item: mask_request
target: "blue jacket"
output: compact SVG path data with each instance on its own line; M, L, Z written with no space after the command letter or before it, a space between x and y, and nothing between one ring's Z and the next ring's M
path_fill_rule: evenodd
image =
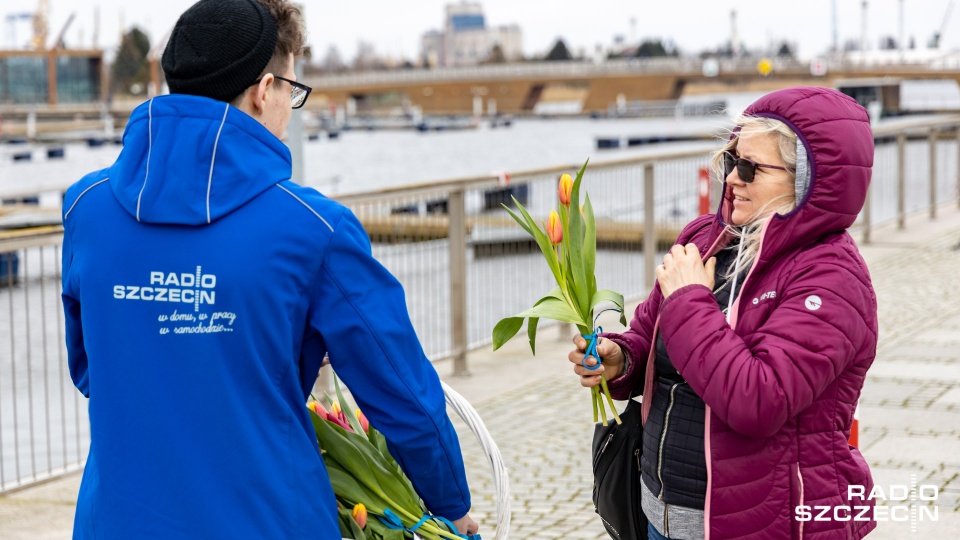
M74 538L304 538L339 539L335 502L305 403L325 353L371 422L391 441L390 447L432 513L456 520L467 513L471 503L458 441L447 415L438 375L425 356L409 320L401 284L372 257L368 237L352 212L315 191L290 182L291 160L288 148L254 119L223 102L192 96L173 95L155 98L135 109L124 133L124 148L114 166L88 175L69 189L64 199L63 292L70 373L78 389L89 398L91 444L76 511Z

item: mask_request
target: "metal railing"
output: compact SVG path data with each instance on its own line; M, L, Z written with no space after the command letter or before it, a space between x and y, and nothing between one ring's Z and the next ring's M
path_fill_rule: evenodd
M498 177L487 176L384 189L338 198L355 212L371 237L374 255L400 280L406 291L409 312L427 355L434 360L452 358L454 373L467 373L466 351L489 345L495 321L525 309L550 289L551 278L537 248L499 206L515 195L536 218L543 220L556 201L556 180L562 172L576 173L579 163ZM46 230L0 234L0 494L82 467L90 443L85 404L67 374L60 300L60 245L63 230L55 226ZM643 297L653 284L653 267L681 229L698 211L698 170L709 165L708 151L667 151L645 157L590 165L584 178L584 191L589 194L597 216L598 249L596 270L598 286L619 291L630 300ZM874 172L867 205L851 231L868 243L875 227L893 222L904 228L907 215L925 212L934 217L939 204L960 199L960 117L878 127Z
M49 227L30 234L0 237L0 493L22 487L80 469L85 462L89 441L89 428L86 405L69 377L64 343L63 318L60 297L60 244L63 231L58 227Z

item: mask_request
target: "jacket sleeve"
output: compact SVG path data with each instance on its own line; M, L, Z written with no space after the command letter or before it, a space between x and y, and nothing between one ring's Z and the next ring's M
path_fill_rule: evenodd
M645 370L654 333L657 315L657 307L662 299L659 287L655 286L648 298L637 306L633 317L629 323L629 328L620 334L604 333L602 336L618 344L630 360L627 371L616 379L607 382L612 398L623 400L630 398L637 388L642 391Z
M858 358L872 359L876 348L876 300L865 269L857 270L828 255L815 261L798 262L789 281L778 294L779 303L763 324L751 333L741 337L727 323L711 291L702 285L692 285L681 288L665 301L661 310L661 330L670 358L691 387L722 421L741 434L753 437L769 437L808 406L843 372ZM819 303L812 303L811 296L819 297Z
M408 314L402 285L372 255L367 235L351 212L345 211L334 231L320 271L320 282L312 291L310 323L321 335L328 349L331 363L336 372L349 387L355 399L371 423L384 434L392 454L401 466L432 513L455 521L469 512L471 501L458 439L446 411L445 399L438 374L424 354Z
M625 400L635 393L641 392L650 349L654 338L660 308L663 298L659 286L656 282L653 288L645 301L638 305L626 331L620 334L606 333L602 335L618 344L628 356L630 360L627 372L616 379L608 382L611 396L619 400ZM684 245L692 239L694 235L710 225L716 218L710 215L704 215L690 222L678 236L676 244Z
M73 263L73 251L69 228L65 228L62 247L62 292L61 296L65 317L65 337L70 375L76 387L85 397L90 398L88 371L88 361L84 343L81 318L79 286Z

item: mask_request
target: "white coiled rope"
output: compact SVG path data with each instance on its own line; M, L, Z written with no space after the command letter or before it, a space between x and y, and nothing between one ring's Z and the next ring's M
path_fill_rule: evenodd
M478 413L465 398L446 383L441 381L447 404L452 407L474 433L492 469L497 505L496 503L497 521L493 540L507 540L511 514L510 510L509 485L508 472L498 448Z

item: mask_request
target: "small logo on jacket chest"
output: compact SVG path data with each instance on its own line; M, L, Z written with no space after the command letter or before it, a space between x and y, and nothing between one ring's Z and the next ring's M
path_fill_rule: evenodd
M752 301L753 304L756 305L763 301L770 299L776 299L776 291L769 291L765 293L758 297L755 297Z

